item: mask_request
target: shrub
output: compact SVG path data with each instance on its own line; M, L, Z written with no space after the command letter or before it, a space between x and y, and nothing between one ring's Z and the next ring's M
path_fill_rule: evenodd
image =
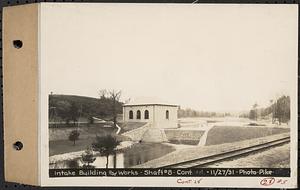
M74 130L70 132L69 136L69 140L73 142L73 144L74 146L77 139L78 141L80 134L78 130Z

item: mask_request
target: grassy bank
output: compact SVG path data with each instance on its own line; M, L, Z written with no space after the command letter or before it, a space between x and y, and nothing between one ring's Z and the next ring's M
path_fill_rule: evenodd
M49 156L71 152L81 151L87 149L93 142L95 138L89 138L85 139L81 139L77 140L75 145L72 144L74 143L68 140L64 140L50 141L49 144Z
M213 145L241 141L249 139L257 138L272 135L288 132L291 130L288 128L284 128L264 127L245 127L225 126L214 126L208 133L206 144L207 145Z
M70 128L69 127L65 128L50 128L49 131L49 139L50 137L49 146L49 156L66 153L84 150L92 144L95 140L96 136L103 136L109 134L115 134L117 130L117 128L112 127L108 128L104 128L102 124L90 124L89 127L87 126L80 125L80 127ZM73 145L73 142L68 140L69 133L73 130L78 130L80 133L79 140L77 140L75 145Z

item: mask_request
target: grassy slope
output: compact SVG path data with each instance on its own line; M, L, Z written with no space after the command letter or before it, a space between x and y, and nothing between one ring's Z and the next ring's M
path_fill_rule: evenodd
M248 139L256 138L287 132L291 131L289 129L289 128L285 129L281 128L261 127L242 127L222 126L214 126L208 133L206 144L207 145L213 145L227 143L245 140Z
M115 133L117 129L115 128L105 128L98 126L102 124L90 124L90 127L85 126L79 128L80 133L79 140L76 141L76 145L74 147L73 142L72 142L68 140L68 136L69 135L60 133L65 136L63 136L62 140L57 140L49 141L49 156L71 152L84 150L88 147L95 141L96 135L99 136L110 134L115 134ZM54 130L65 130L61 128L57 128L59 129L51 129Z
M76 145L73 145L73 142L72 142L68 140L64 140L50 141L49 144L49 156L58 155L56 154L61 154L69 152L73 152L80 151L87 149L93 142L95 138L89 138L85 139L78 139L80 140L76 141Z

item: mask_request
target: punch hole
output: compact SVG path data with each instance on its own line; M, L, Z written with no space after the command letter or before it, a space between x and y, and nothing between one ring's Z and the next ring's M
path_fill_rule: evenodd
M20 40L13 40L13 44L15 48L19 49L23 46L23 42Z
M19 141L15 142L13 145L14 149L18 151L22 149L23 147L23 143Z

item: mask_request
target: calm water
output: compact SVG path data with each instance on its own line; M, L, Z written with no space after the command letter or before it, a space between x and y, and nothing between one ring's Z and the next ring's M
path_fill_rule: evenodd
M114 161L115 159L116 168L127 168L141 164L146 162L163 156L175 150L176 149L172 147L167 145L156 143L141 143L133 145L131 148L126 149L124 152L117 153L116 156L112 155L109 156L109 165L108 163L109 168L114 168ZM105 168L106 166L106 157L101 156L97 156L95 162L89 165L91 165L95 166L97 168ZM69 168L69 162L67 161L63 161L58 163L50 165L50 168ZM79 166L82 166L83 164L79 158L75 161L77 162Z

